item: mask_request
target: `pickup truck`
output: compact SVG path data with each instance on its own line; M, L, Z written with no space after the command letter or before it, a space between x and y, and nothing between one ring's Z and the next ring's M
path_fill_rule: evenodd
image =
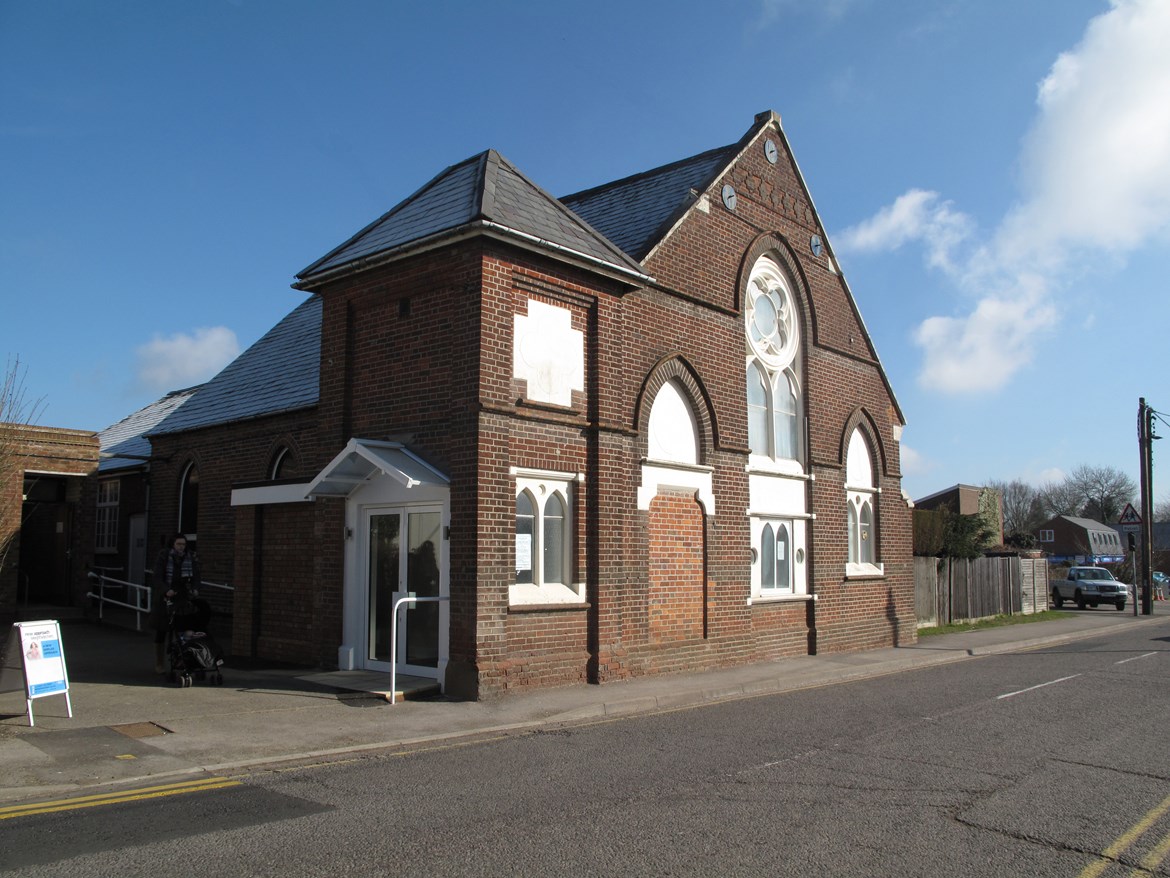
M1078 566L1070 568L1066 579L1052 580L1051 585L1052 602L1057 609L1061 608L1065 601L1074 601L1081 610L1087 606L1095 608L1102 603L1113 604L1119 611L1124 610L1130 593L1129 586L1116 580L1106 568Z

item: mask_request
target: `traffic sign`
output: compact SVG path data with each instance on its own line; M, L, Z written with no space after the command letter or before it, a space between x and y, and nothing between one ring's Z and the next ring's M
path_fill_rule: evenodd
M1130 503L1128 502L1119 519L1119 524L1132 525L1142 524L1142 519Z

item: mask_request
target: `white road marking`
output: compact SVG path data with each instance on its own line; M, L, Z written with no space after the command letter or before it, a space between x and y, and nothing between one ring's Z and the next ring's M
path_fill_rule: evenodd
M1070 676L1064 677L1051 681L1023 689L997 696L997 700L1008 698L1042 688L1073 679L1082 675L1080 674L1075 674Z
M1118 665L1156 655L1159 653L1155 652L1151 652L1143 655L1129 658L1115 662Z

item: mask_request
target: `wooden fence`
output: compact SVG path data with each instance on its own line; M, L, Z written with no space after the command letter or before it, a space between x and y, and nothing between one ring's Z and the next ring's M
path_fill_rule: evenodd
M1003 557L983 557L972 560L915 557L916 616L919 627L930 627L1001 615L1037 613L1048 609L1048 572L1046 560L1007 556Z

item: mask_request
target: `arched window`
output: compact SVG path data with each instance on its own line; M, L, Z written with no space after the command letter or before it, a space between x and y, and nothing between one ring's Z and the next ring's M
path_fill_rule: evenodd
M802 451L800 444L801 401L800 380L800 332L794 300L789 282L777 263L768 258L761 258L752 270L746 290L744 314L745 321L748 422L749 446L753 457L759 460L800 462Z
M876 499L878 493L870 449L860 429L855 429L851 435L847 451L846 466L846 489L848 542L847 575L874 575L882 573L877 551L878 535L876 513Z
M533 563L535 511L531 496L527 491L522 491L516 498L516 573L515 582L520 583L533 583Z
M515 517L515 576L509 593L512 604L573 602L584 600L583 588L573 582L574 567L570 494L571 475L532 471L517 475Z
M683 389L673 379L664 383L657 393L652 404L648 425L648 456L653 460L691 465L698 464L700 459L697 421L691 405Z
M790 593L794 592L794 580L793 576L791 522L776 521L764 524L760 538L760 581L759 586L761 595Z
M186 536L189 542L198 542L199 476L197 466L192 462L186 466L180 484L178 531Z
M565 506L559 494L553 492L545 503L542 532L543 582L561 584L565 583L565 553L564 549L565 527Z
M269 480L277 480L289 477L293 466L293 461L290 449L286 446L281 446L273 457L269 473Z

